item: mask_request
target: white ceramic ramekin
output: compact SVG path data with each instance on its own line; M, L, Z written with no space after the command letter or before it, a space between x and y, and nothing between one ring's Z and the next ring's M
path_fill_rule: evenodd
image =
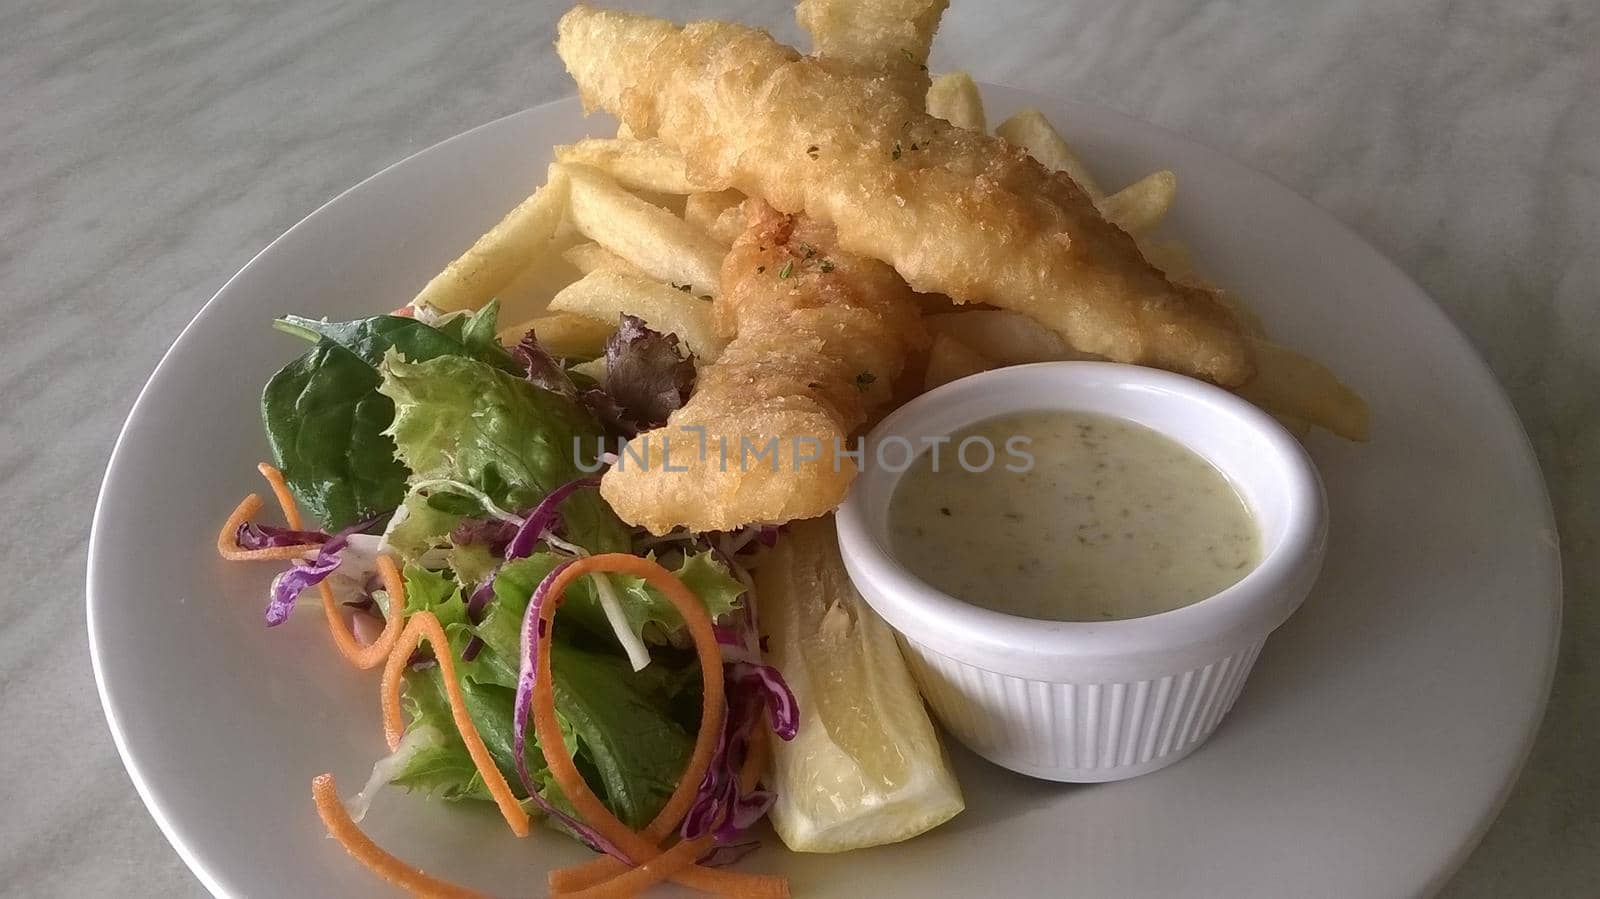
M963 379L919 397L890 415L869 435L862 473L836 518L846 568L865 599L897 632L922 693L947 729L971 749L999 765L1030 775L1059 781L1098 782L1128 778L1170 765L1201 745L1233 705L1266 639L1302 602L1320 570L1326 541L1325 497L1320 478L1301 445L1269 416L1231 393L1193 379L1149 368L1098 362L1061 362L1010 367ZM1010 616L963 602L923 583L894 560L886 534L889 504L906 457L905 441L918 448L967 425L1008 412L1043 409L1094 411L1142 423L1193 449L1220 470L1246 500L1262 533L1261 563L1239 583L1195 604L1153 616L1105 622L1053 622Z

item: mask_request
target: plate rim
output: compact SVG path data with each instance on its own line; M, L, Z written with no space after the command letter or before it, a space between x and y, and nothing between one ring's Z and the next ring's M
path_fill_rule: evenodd
M1522 460L1530 467L1540 488L1537 496L1530 497L1545 528L1557 538L1552 551L1541 554L1549 566L1549 588L1541 604L1549 632L1539 684L1515 759L1477 820L1423 887L1425 896L1438 892L1459 870L1486 835L1507 804L1529 760L1541 731L1558 667L1565 598L1565 580L1559 548L1559 534L1548 483L1526 428L1500 379L1479 350L1431 294L1394 261L1350 225L1274 175L1181 132L1137 118L1116 108L998 82L977 82L983 94L994 90L1036 103L1088 107L1137 127L1154 130L1220 163L1245 170L1304 205L1365 250L1392 277L1400 279L1422 297L1435 334L1448 340L1486 374L1492 390L1480 395L1478 401L1491 404L1514 425ZM106 635L96 613L97 597L105 594L97 564L105 534L106 499L114 476L120 476L132 424L150 401L154 385L184 339L236 281L247 276L264 257L327 210L374 181L417 158L519 117L536 116L551 108L575 103L577 94L570 94L483 122L415 151L381 168L323 202L260 249L204 302L176 335L148 375L126 415L105 466L93 511L86 555L85 599L88 646L97 695L118 755L140 799L165 838L189 870L213 896L235 896L180 835L177 826L151 786L129 746L111 695L101 655Z

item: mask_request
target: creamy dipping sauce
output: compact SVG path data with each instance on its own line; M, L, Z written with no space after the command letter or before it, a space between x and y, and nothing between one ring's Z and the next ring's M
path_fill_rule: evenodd
M1192 450L1140 424L1095 413L1047 410L1014 413L985 420L951 434L949 442L923 451L900 478L888 509L891 551L912 574L945 593L995 611L1038 619L1082 621L1135 618L1179 608L1210 596L1241 580L1260 560L1259 533L1247 506L1220 472ZM961 465L960 446L972 437L985 438L994 449L993 465L981 444L971 444Z

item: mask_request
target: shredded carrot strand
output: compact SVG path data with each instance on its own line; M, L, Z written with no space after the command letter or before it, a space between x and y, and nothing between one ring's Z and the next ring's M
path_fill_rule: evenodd
M218 552L222 557L231 561L266 560L281 560L302 558L307 552L314 552L321 547L317 544L306 544L250 550L239 548L236 537L239 528L260 510L263 503L257 494L251 493L244 498L224 522L217 539Z
M552 892L552 897L563 899L623 899L636 896L645 889L685 869L713 845L713 839L708 835L692 840L682 841L638 866L600 883L572 892ZM755 897L757 893L741 891L721 894L740 897Z
M424 638L433 645L454 721L470 755L485 785L513 832L520 837L529 834L529 818L496 765L468 713L455 673L453 654L442 626L432 612L422 611L411 615L389 656L383 674L381 689L385 733L391 750L397 747L402 733L400 702L400 686L406 662Z
M386 744L391 752L397 749L404 736L405 724L400 698L400 692L407 658L399 655L398 649L392 649L385 665L380 683L382 720ZM408 630L411 622L407 622Z
M258 463L258 470L268 482L281 509L288 526L294 530L302 530L302 520L298 507L281 471L268 463Z
M538 661L532 703L536 733L541 735L540 745L553 778L580 818L633 858L644 863L664 854L649 838L628 828L598 799L581 776L557 724L550 664L550 647L554 617L572 580L593 573L621 573L639 577L662 592L681 613L699 656L704 689L700 728L693 751L678 785L657 817L676 824L687 812L713 756L723 725L725 702L721 650L704 606L675 576L652 560L620 552L585 557L567 565L555 578L540 614ZM788 896L787 881L703 868L680 868L667 872L677 882L703 890L734 896ZM689 855L686 862L693 862L697 855ZM665 862L654 870L666 870Z
M590 789L578 771L556 723L550 656L550 644L554 616L571 581L590 573L623 573L639 577L663 592L684 617L702 664L703 696L701 726L685 773L657 817L680 821L693 802L698 785L710 763L723 721L725 701L721 655L710 621L698 599L669 572L651 560L628 554L613 553L585 557L571 563L554 579L540 615L538 661L532 705L537 733L554 777L581 818L613 842L644 842L642 835L634 832L613 815Z
M552 895L561 895L597 884L624 873L630 869L627 864L611 855L600 854L585 862L565 868L550 871L547 877L547 883Z
M217 549L220 556L229 561L287 560L303 558L307 552L315 552L320 549L319 544L306 544L250 550L239 548L236 537L239 528L260 510L262 503L261 498L253 493L246 496L224 522L217 539Z
M334 643L342 656L358 669L367 670L382 664L388 659L404 625L405 592L403 580L395 563L389 556L381 555L378 559L378 568L384 587L389 597L389 611L383 630L370 645L361 645L345 625L341 611L331 588L326 581L319 583L322 605Z
M393 856L373 842L350 817L338 794L332 774L325 773L314 778L312 785L313 798L319 814L330 834L353 857L381 878L415 895L453 899L481 899L484 894L458 886L431 876Z
M628 866L612 856L600 855L582 864L550 872L547 883L553 895L568 899L591 895L583 891L598 884L605 883L629 872ZM740 773L741 792L748 792L754 788L768 761L764 730L756 730ZM779 897L788 896L787 885L781 878L762 878L762 896ZM651 864L652 871L662 876L646 883L629 883L627 889L640 890L660 880L670 878L676 871L661 873L664 868L678 863L676 858L666 864ZM687 861L692 862L711 848L715 841L708 834L692 842L698 847ZM691 867L707 871L684 862L680 867L685 870ZM665 856L658 856L653 862L659 862Z

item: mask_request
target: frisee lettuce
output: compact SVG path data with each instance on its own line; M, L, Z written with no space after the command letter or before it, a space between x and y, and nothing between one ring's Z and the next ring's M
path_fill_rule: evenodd
M502 651L514 651L521 617L536 586L562 559L550 553L539 553L507 563L500 571L493 586L496 598L478 628L479 636ZM665 596L636 576L612 574L608 576L622 599L623 611L634 634L640 637L662 637L674 634L684 626L682 616ZM673 573L705 604L708 615L714 619L733 610L744 587L709 552L687 556ZM609 641L614 639L591 580L582 578L568 586L559 621L565 626L574 626Z
M393 424L386 433L394 439L398 456L418 479L444 478L464 482L488 494L500 507L515 510L531 508L548 492L582 475L577 459L592 463L600 448L601 432L595 420L574 402L484 363L462 357L449 356L411 363L391 352L380 366L383 379L379 391L395 403ZM630 544L628 531L595 492L583 490L561 505L566 539L595 552L626 551Z

